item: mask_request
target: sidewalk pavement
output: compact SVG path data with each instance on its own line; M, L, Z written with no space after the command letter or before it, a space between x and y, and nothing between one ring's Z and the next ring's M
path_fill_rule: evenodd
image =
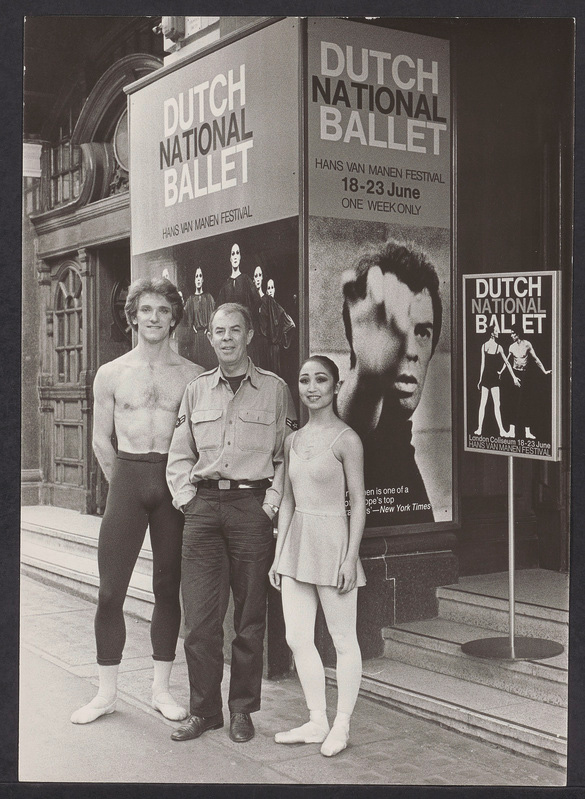
M69 720L72 711L91 699L97 686L93 629L95 604L22 575L21 582L20 753L19 779L26 782L229 783L553 786L565 784L563 772L360 697L352 720L350 745L342 754L330 759L320 755L318 745L276 745L273 740L274 733L303 723L307 714L297 678L263 682L262 710L253 715L256 737L246 744L235 744L228 738L229 714L225 708L225 728L207 732L195 741L176 743L169 738L177 723L168 721L149 707L152 670L148 622L127 617L127 642L119 677L119 695L116 712L89 725L72 725ZM188 672L180 639L171 685L175 697L188 707ZM328 687L328 708L332 716L335 706L336 690Z

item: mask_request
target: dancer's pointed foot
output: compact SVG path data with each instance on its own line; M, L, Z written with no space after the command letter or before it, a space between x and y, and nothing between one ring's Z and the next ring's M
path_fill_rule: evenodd
M481 429L478 429L474 431L474 435L481 435Z
M321 747L321 754L327 757L333 756L344 750L347 746L349 738L349 725L342 724L335 722L327 737Z
M110 698L101 697L99 694L87 704L73 713L70 719L73 724L86 724L94 721L101 716L110 714L114 712L116 703L116 697Z
M525 438L529 440L535 440L535 436L532 433L529 427L526 427L525 430Z
M304 724L296 728L283 732L276 733L274 738L276 743L285 744L308 743L322 743L325 739L329 731L329 727L325 728L313 721L309 721Z
M187 710L176 702L176 701L168 691L163 691L152 695L152 708L160 712L165 718L174 721L184 720L189 715Z

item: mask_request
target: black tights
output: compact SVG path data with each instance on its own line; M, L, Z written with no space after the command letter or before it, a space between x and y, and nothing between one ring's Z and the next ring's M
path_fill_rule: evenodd
M126 636L123 606L131 576L144 540L146 530L149 525L153 557L153 589L155 601L151 625L151 638L154 660L174 661L181 616L179 596L183 515L173 507L165 476L167 456L160 453L137 454L118 452L110 485L105 512L100 529L98 548L98 562L100 581L98 605L95 620L95 630L97 649L97 662L101 665L115 665L121 662Z

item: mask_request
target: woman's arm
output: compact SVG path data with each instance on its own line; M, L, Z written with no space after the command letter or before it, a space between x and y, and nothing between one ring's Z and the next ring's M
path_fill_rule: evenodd
M481 348L481 359L480 374L478 383L477 388L480 389L481 387L481 382L483 375L485 363L485 349L484 351L485 344L483 344Z
M285 439L284 446L284 483L283 496L279 507L278 520L278 533L274 559L269 571L269 579L272 586L280 591L280 576L276 571L285 540L295 509L295 501L289 474L289 463L291 443L293 436L291 435Z
M354 431L350 430L342 435L333 448L334 455L342 462L350 503L351 511L349 519L349 536L348 551L339 571L337 587L341 593L347 593L355 587L357 580L357 567L360 545L364 530L366 515L365 500L363 447L360 438Z

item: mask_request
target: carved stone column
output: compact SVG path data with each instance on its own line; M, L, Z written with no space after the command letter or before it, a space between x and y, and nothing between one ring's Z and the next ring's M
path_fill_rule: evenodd
M97 321L95 317L96 301L96 282L97 260L95 251L85 248L80 248L77 253L77 261L79 265L83 288L82 293L83 302L82 309L84 322L82 344L82 367L80 375L81 403L81 410L83 422L84 476L83 481L85 489L85 513L95 513L95 484L97 472L97 465L92 449L93 403L92 398L92 390L95 371L97 340Z
M48 484L52 482L53 476L53 424L54 406L49 397L48 390L53 386L53 379L51 362L53 355L53 319L51 297L51 264L41 259L37 259L37 278L39 285L39 328L41 363L41 368L38 379L39 407L41 421L40 440L40 459L42 487L40 494L40 500L42 504L49 504L51 500L51 492Z

